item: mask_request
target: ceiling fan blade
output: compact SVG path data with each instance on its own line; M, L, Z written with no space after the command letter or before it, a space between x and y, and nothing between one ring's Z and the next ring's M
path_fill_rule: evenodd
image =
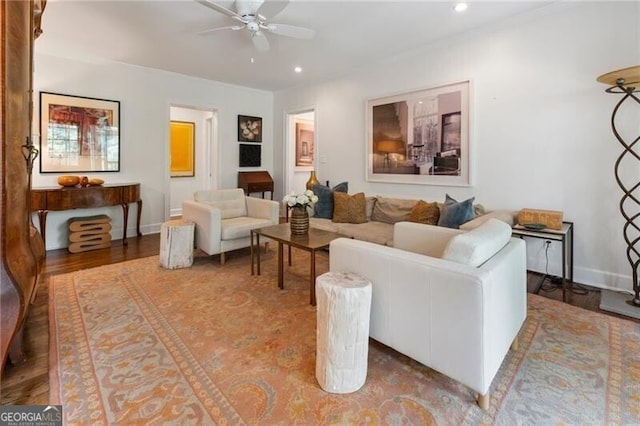
M243 29L246 25L238 25L234 26L229 26L214 28L202 31L197 33L197 35L205 35L217 31L230 29L235 31Z
M259 31L252 33L252 41L257 50L264 52L269 50L270 48L269 42L263 33Z
M279 14L282 10L286 8L289 3L289 0L265 0L263 4L258 8L257 14L261 15L267 18L271 18Z
M239 14L216 3L210 0L194 0L197 2L207 7L217 11L233 18L242 22L244 22L243 18Z
M265 29L273 33L284 36L302 39L311 39L315 37L315 31L307 28L284 24L277 24L269 24L264 26Z

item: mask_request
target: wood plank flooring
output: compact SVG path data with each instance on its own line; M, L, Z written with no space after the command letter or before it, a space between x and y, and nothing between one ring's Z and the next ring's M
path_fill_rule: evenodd
M129 238L129 244L124 247L120 241L112 241L112 248L74 254L70 254L66 249L48 251L39 281L36 300L30 311L26 322L24 347L27 359L24 363L16 366L8 364L5 369L0 387L0 403L18 405L48 404L49 383L48 372L48 282L50 276L154 255L159 254L159 233L136 238ZM568 293L568 303L590 310L599 311L600 294L599 289L587 288L587 295ZM545 282L539 295L562 301L562 291L549 282ZM528 291L532 292L537 287L541 275L529 273ZM600 311L606 314L618 316L604 311Z

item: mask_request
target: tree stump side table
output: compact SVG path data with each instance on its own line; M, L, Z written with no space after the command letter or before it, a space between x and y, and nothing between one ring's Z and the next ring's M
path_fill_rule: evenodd
M366 381L368 357L370 312L372 291L371 283L361 276L353 273L328 272L316 278L317 322L316 377L323 390L332 393L351 393L362 387Z
M163 223L161 227L160 254L160 265L165 268L169 269L173 269L190 267L193 262L193 252L195 223L185 220L172 220Z

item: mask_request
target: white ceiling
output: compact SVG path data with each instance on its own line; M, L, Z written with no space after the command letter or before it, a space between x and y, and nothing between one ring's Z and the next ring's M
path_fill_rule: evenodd
M308 27L317 31L314 40L301 40L267 33L271 48L266 54L256 50L247 31L218 31L204 36L196 33L211 28L238 24L233 19L191 0L48 0L42 23L44 32L36 42L36 52L71 58L104 59L164 70L244 86L274 91L329 78L354 69L369 66L393 56L414 50L425 44L490 25L546 5L552 1L469 1L469 9L463 13L453 12L454 1L361 1L293 0L275 17L268 17L268 22ZM234 9L233 1L218 1L223 7ZM303 68L303 73L295 74L292 70L297 64Z

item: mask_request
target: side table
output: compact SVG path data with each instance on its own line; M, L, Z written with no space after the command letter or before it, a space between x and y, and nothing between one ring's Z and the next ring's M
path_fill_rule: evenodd
M574 249L574 226L573 222L563 221L562 227L559 231L545 228L540 230L534 229L529 229L521 225L515 225L512 229L512 235L522 238L528 237L546 240L562 242L562 278L563 301L567 302L566 297L567 283L573 283L573 267L574 261L573 257ZM546 273L533 293L538 293L544 281L548 277Z

